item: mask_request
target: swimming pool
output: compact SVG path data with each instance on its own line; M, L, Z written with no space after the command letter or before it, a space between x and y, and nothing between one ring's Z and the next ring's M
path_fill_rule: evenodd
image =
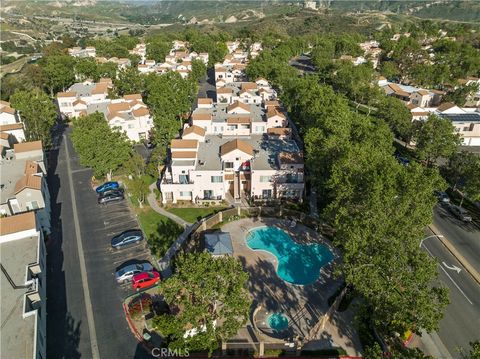
M289 234L276 227L259 227L249 231L246 238L246 242L249 248L253 250L262 250L270 252L278 259L277 273L281 279L293 284L304 285L315 282L320 277L320 269L327 264L333 259L333 254L326 246L318 244L299 244L293 241Z
M288 326L288 318L284 315L280 313L273 313L268 317L267 322L268 326L272 329L276 331L281 331L287 328Z

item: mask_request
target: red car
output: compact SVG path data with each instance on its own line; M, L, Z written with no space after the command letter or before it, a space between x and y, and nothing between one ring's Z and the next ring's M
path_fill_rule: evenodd
M150 287L156 284L161 278L160 279L160 274L156 271L147 271L134 275L132 281L133 285L133 289L142 289Z

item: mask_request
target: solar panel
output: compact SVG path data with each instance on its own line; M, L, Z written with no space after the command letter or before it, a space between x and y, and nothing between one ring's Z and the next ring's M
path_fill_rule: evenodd
M480 113L465 113L461 114L440 114L441 118L446 118L452 121L457 122L480 122Z

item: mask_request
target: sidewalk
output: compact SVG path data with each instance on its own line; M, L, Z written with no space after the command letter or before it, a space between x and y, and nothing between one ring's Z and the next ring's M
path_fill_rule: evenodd
M156 183L152 183L149 187L150 192L149 193L147 197L147 201L152 209L158 213L171 219L180 225L184 228L192 224L186 221L179 217L174 214L167 211L158 205L158 203L155 197L154 189L156 189Z
M195 230L198 226L198 224L194 224L187 222L181 218L167 211L159 206L155 197L154 191L153 191L156 187L156 183L154 183L149 186L150 192L147 197L147 200L151 208L158 213L171 219L183 227L185 229L182 233L167 251L165 255L157 262L162 278L168 278L172 273L170 266L171 260L179 249L180 249L185 241L193 230Z

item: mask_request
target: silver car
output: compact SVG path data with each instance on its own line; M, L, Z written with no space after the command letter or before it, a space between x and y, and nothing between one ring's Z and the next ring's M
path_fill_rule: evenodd
M455 205L450 205L449 209L456 217L464 222L471 222L472 220L472 218L467 211L467 210L462 207Z
M151 264L147 262L142 262L144 263L139 263L127 265L120 269L115 273L115 278L118 283L126 283L132 281L133 276L142 272L146 271L150 271L154 269L152 265Z

